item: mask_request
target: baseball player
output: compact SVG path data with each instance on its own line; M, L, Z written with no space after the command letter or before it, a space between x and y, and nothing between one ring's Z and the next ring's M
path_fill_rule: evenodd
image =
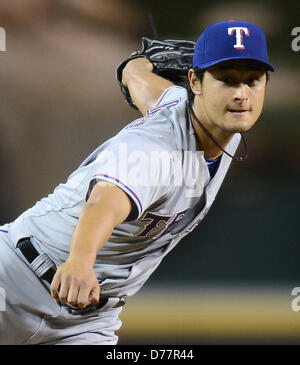
M268 72L274 70L268 59L264 32L254 24L238 21L227 21L209 25L199 37L193 51L193 61L188 74L188 90L159 75L159 70L146 49L127 60L120 72L122 86L133 105L141 111L143 116L130 124L100 146L71 174L66 182L57 186L53 193L39 201L13 222L0 227L0 286L5 292L5 311L0 311L0 344L117 344L118 338L115 333L121 326L119 315L127 297L136 293L168 253L201 222L211 206L233 159L244 159L235 155L242 133L250 129L260 116L263 105ZM172 50L171 41L163 43L159 52Z

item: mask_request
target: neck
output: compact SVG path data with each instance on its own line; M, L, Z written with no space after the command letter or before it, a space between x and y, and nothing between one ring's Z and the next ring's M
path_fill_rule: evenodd
M192 122L194 127L199 147L204 153L204 156L210 159L214 159L221 155L223 151L219 147L225 149L228 144L233 136L233 134L224 131L217 127L213 127L211 123L208 122L208 118L200 112L196 112L204 109L196 106L194 104L190 106L192 110L191 115ZM201 123L201 126L198 124Z

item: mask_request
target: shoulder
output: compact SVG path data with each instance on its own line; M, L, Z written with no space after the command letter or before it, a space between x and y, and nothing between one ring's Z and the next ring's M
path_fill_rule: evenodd
M145 116L134 121L125 127L116 137L116 142L125 141L128 143L132 143L136 146L144 146L144 148L150 147L150 145L155 146L159 146L165 149L174 148L174 130L172 121L164 113L160 113L152 113Z
M186 127L186 108L187 92L185 88L173 86L164 90L154 107L150 110L146 116L136 119L124 127L115 137L115 142L126 141L133 141L138 144L151 142L151 143L162 146L166 149L173 148L177 145L176 140L178 140L178 129L183 129L180 127ZM182 134L183 130L179 133Z
M169 107L174 106L187 99L187 92L185 88L178 86L174 85L164 90L153 107L148 112L148 114L159 111L166 107Z

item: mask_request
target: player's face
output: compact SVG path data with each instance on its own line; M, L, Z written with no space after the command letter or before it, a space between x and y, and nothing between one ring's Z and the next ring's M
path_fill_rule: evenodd
M216 128L229 133L244 132L251 128L260 116L263 107L266 83L266 75L264 67L256 62L244 61L232 61L224 62L210 68L205 72L201 88L201 94L199 95L200 118L209 129Z

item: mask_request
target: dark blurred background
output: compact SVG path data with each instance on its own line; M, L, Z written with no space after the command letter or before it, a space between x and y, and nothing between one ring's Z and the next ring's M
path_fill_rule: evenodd
M300 134L300 53L292 50L292 29L300 26L300 3L293 1L255 1L243 3L239 1L213 1L79 0L2 0L0 4L0 26L6 30L6 52L0 52L0 95L1 125L0 145L1 191L0 217L3 224L12 220L42 197L52 192L56 185L65 181L68 176L93 149L140 115L125 103L114 75L116 66L134 50L140 48L141 36L154 37L148 16L151 9L160 39L171 38L196 40L200 33L212 22L233 19L254 22L266 31L270 61L276 68L269 81L263 113L254 128L245 135L249 146L249 157L246 161L233 163L214 205L201 225L194 231L169 254L141 291L130 300L122 315L124 326L120 333L120 343L300 343L300 313L291 311L291 289L300 285L300 262L298 213L300 173L299 163L300 145L298 141Z

